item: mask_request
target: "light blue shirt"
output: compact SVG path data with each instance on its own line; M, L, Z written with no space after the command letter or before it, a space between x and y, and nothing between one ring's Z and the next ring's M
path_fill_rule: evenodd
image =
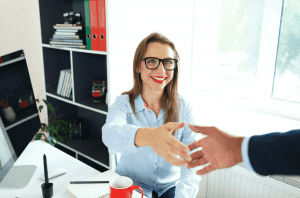
M188 169L183 166L179 167L172 165L153 151L151 147L139 147L135 146L134 141L137 130L141 128L152 127L156 128L163 125L165 112L163 108L161 110L157 118L155 114L151 109L147 107L140 94L139 94L134 101L136 111L139 119L136 118L131 107L128 95L121 95L116 98L116 102L110 106L107 116L106 122L102 129L103 129L102 138L105 145L110 149L122 154L115 170L119 175L130 177L134 182L134 185L138 185L142 187L145 195L151 198L153 189L160 196L169 189L176 185L175 198L192 198L196 197L199 188L199 184L201 177L197 175L193 169ZM180 96L181 106L179 121L186 121L186 125L181 129L179 129L175 135L176 138L186 145L199 140L199 136L192 132L188 126L188 123L195 124L191 106L187 100Z
M242 156L245 167L247 169L250 171L254 171L254 170L250 162L248 152L248 148L249 142L251 137L245 137L242 142Z

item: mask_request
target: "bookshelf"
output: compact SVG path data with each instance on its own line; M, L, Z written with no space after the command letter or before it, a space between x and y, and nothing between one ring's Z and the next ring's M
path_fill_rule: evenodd
M15 153L18 158L41 126L37 108L35 104L28 109L22 109L19 105L19 97L18 93L26 91L32 91L34 99L34 94L25 57L20 55L25 52L23 50L19 50L8 54L11 59L0 64L0 98L5 99L5 94L11 94L11 106L14 111L16 115L15 120L10 122L5 119L4 113L1 108L0 115L2 121L6 131Z
M86 121L89 130L88 137L84 139L74 139L68 138L67 144L59 142L56 145L57 148L79 160L102 172L110 169L109 155L107 147L103 144L101 130L106 121L106 116L108 111L108 107L105 102L101 103L93 103L92 96L92 80L101 80L105 81L108 88L108 66L107 62L108 52L70 48L59 48L53 47L48 43L54 32L53 25L64 23L63 17L63 13L71 11L77 12L81 12L82 20L82 26L85 27L85 23L84 0L39 0L39 10L41 33L43 68L45 80L45 92L46 98L54 107L58 107L56 111L59 115L63 113L63 119L73 120L79 117L83 117ZM60 72L65 69L70 69L73 76L72 89L72 98L62 97L56 93Z

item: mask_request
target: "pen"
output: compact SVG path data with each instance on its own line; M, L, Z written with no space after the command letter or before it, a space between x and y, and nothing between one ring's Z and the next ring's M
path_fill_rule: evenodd
M45 184L48 185L48 177L47 162L45 153L43 157L44 165L44 172L45 180Z
M109 181L70 181L70 184L89 184L104 183L109 183Z

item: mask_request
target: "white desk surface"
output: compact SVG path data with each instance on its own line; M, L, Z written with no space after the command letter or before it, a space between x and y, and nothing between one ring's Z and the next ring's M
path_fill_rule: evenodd
M47 159L48 171L53 167L65 167L68 171L68 173L48 181L53 184L53 198L73 198L73 196L68 193L66 187L70 185L70 181L79 181L87 179L101 173L93 168L74 158L54 147L40 140L38 141L30 142L22 153L17 160L14 165L36 165L37 168L32 177L29 183L25 188L21 189L6 189L0 188L0 198L42 198L42 194L41 185L45 182L38 178L40 177L44 170L43 161L43 155L46 154Z

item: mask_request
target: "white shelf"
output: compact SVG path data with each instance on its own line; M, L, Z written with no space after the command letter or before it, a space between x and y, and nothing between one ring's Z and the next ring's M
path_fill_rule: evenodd
M70 147L58 141L57 140L57 144L59 144L59 145L64 147L76 153L76 159L78 159L78 154L79 154L84 157L90 160L91 161L92 161L97 164L102 166L108 169L110 169L110 167L90 157Z
M63 48L53 47L49 44L42 44L43 48L44 47L55 49L70 51L87 53L94 54L106 55L108 54L107 52L97 51L84 49L74 48Z
M11 129L12 128L25 122L39 115L37 112L36 114L34 114L30 116L28 116L28 117L21 120L5 128L7 130Z
M68 103L73 105L77 105L76 106L84 108L92 111L106 115L109 113L106 112L101 110L86 106L87 105L83 105L76 102L71 101L62 97L57 96L49 93L46 93L46 95L57 99Z
M18 57L20 58L16 58L6 62L0 64L0 67L10 64L16 62L20 61L25 59L25 57Z

